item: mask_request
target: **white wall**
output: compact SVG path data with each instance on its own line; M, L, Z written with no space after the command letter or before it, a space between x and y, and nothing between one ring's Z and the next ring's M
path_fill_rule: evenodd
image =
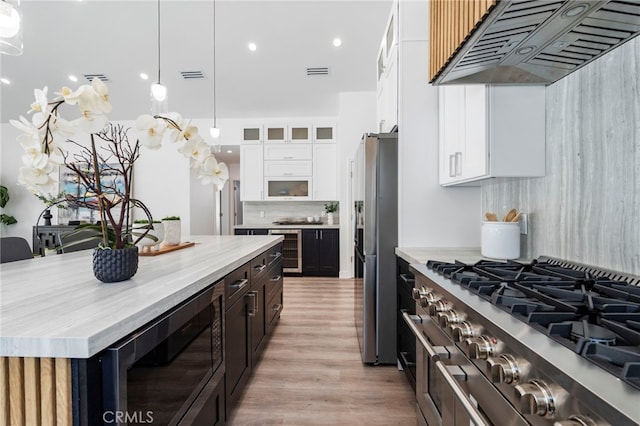
M349 92L341 93L339 97L338 146L338 177L339 199L340 204L339 211L340 235L340 277L344 278L353 277L353 237L352 214L351 183L349 173L349 162L353 160L358 146L363 134L376 131L376 92ZM374 63L371 72L375 72Z

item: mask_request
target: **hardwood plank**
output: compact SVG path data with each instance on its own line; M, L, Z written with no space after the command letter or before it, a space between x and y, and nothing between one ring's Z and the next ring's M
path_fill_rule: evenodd
M42 424L44 426L54 426L56 423L56 412L55 389L55 371L54 360L51 358L40 358L40 388L42 397L40 403L41 408Z
M4 357L0 357L0 426L10 426L10 409L9 386L9 365L8 358Z
M326 278L285 277L284 282L284 308L279 322L265 349L262 359L255 370L235 410L227 421L231 425L255 425L274 424L281 425L344 424L397 425L416 425L415 396L403 373L395 365L381 366L364 365L361 360L354 324L353 299L354 295L353 280Z
M25 420L27 425L36 425L40 424L40 400L41 396L40 387L40 372L39 359L30 357L24 359L25 412Z
M24 381L23 358L15 357L9 357L9 382L10 416L10 424L13 426L21 426L25 424L24 411L25 407L24 394Z
M70 426L72 423L72 401L71 378L71 368L69 359L61 358L55 358L55 391L56 413L56 422L57 426Z

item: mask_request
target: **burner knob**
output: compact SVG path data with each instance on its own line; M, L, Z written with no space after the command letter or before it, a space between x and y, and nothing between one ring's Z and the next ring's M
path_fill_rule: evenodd
M453 307L453 305L449 302L443 299L441 299L431 303L428 307L428 309L429 315L434 316L441 312L445 312L450 311Z
M420 301L419 301L421 306L426 308L430 305L440 300L442 296L440 296L435 293L431 291L421 296Z
M437 317L440 325L442 328L446 328L451 325L460 323L464 318L463 314L459 314L454 310L453 309L438 313Z
M530 414L542 416L552 415L555 411L555 404L553 396L549 388L544 381L534 379L526 383L515 386L516 399L519 401L520 409L521 414Z
M554 422L554 426L597 426L597 423L592 419L588 417L580 415L572 415L566 420Z
M487 365L490 371L490 378L493 383L503 383L512 384L518 381L520 376L520 369L516 360L514 357L508 354L503 354L496 358L489 358L487 361Z
M468 354L469 358L474 359L486 359L493 354L494 350L494 342L492 342L492 339L486 336L482 336L478 337L474 337L470 338L465 341L467 345L468 349Z
M418 300L425 296L427 294L432 291L432 289L423 287L417 288L413 288L412 291L412 296L414 300Z
M467 321L462 321L461 323L455 324L450 327L452 337L453 337L456 342L462 342L466 339L473 337L477 335L477 333L473 326Z

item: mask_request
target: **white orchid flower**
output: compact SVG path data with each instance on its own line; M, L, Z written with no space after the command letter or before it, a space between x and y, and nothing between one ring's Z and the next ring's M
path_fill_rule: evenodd
M22 157L22 161L25 166L35 168L41 169L46 167L49 161L49 156L44 153L38 136L24 133L16 138L23 148L24 154Z
M84 90L86 86L83 85L74 91L70 88L66 86L62 87L59 92L56 92L57 95L62 96L65 102L70 105L76 105Z
M109 99L109 95L107 87L99 78L94 78L91 83L91 86L94 90L97 95L95 99L95 108L105 114L110 113L112 109Z
M48 105L48 101L47 97L48 87L45 86L42 90L38 89L34 89L34 93L35 101L31 104L31 108L27 113L36 112L46 112Z
M55 134L64 137L69 137L75 134L77 130L77 128L75 124L58 116L59 117L52 117L50 124L50 130Z
M192 168L197 168L211 155L211 151L209 146L200 136L196 134L196 136L186 141L178 150L184 157L194 159L194 165L192 165Z
M161 119L157 119L150 115L145 114L140 116L136 120L136 128L139 140L142 145L150 149L155 150L159 149L161 146L163 136L166 129L166 122Z
M81 117L77 119L72 121L72 125L77 126L82 130L88 133L96 133L102 131L108 123L108 118L104 115L91 109L81 109Z
M199 177L203 185L210 184L215 184L220 190L228 179L229 175L228 169L225 163L219 162L218 163L214 155L210 155L203 163L199 171Z
M51 164L46 167L41 169L37 168L27 167L20 168L18 179L18 183L28 188L31 192L38 193L55 193L58 187L57 174L57 168L54 168Z
M30 133L38 134L39 132L36 126L35 126L28 120L23 116L20 116L20 121L16 120L10 120L9 122L15 127L19 130L25 133Z

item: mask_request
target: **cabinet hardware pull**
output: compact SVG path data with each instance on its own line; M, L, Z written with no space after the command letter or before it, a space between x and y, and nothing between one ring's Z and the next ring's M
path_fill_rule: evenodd
M281 310L283 306L282 304L277 304L273 306L273 311L277 312Z
M251 291L245 296L252 299L251 306L248 310L247 312L247 316L252 317L256 316L257 312L257 292L255 291Z
M449 155L449 177L454 177L456 176L455 171L455 156L456 155L453 154Z
M440 372L448 386L453 392L456 398L461 404L464 410L473 424L479 426L488 426L488 424L473 404L466 395L465 392L452 373L447 369L449 367L439 360L435 362L436 369ZM460 367L456 365L451 365L450 367L460 370L460 376L464 376L464 373Z
M259 272L263 271L266 267L266 264L262 264L264 265L257 266L253 268Z
M281 275L277 275L273 277L270 280L270 281L275 282L280 280L281 279Z
M318 231L320 232L320 239L323 239L323 230Z
M290 172L286 172L285 171L284 176L291 176L294 174Z
M412 366L416 366L416 363L414 362L409 361L407 358L408 353L406 352L400 352L400 355L405 366L409 367Z
M435 362L439 360L442 354L437 352L435 348L430 344L423 334L421 330L419 330L414 321L422 321L420 317L416 315L415 316L409 315L406 311L402 315L405 322L409 327L414 335L425 350L431 360Z
M462 152L456 152L455 155L455 175L457 176L461 176L462 174Z
M293 157L291 156L285 156L284 159L293 159Z
M238 291L247 286L249 282L249 280L247 279L242 279L233 283L231 287L235 288L236 290L237 291Z

